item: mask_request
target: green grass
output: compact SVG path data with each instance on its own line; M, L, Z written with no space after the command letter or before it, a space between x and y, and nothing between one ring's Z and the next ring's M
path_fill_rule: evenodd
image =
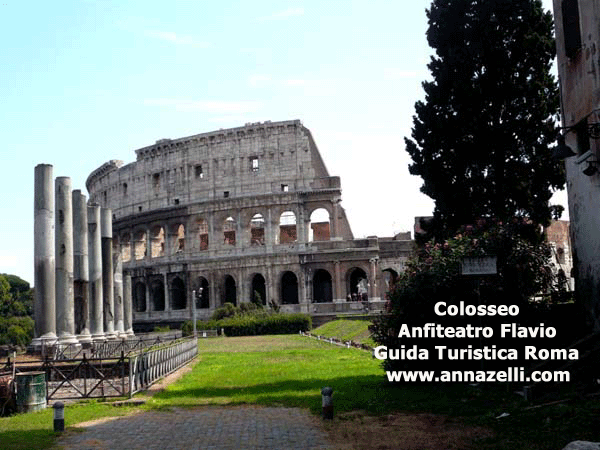
M336 338L345 341L353 341L361 344L365 344L375 348L376 344L371 337L371 333L368 329L369 325L371 325L371 321L367 320L355 320L339 319L327 323L311 331L312 334L324 336L330 338Z

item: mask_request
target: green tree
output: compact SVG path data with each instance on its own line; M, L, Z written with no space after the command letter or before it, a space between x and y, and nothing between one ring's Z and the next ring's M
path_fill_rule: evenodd
M416 102L411 139L405 137L406 149L413 161L409 168L411 174L421 176L423 180L421 191L436 201L431 232L439 239L451 237L461 225L474 223L480 217L494 218L507 222L515 217L524 217L536 224L547 225L552 217L559 217L563 207L548 205L553 191L563 187L565 179L562 164L552 159L548 148L555 141L557 134L555 122L558 116L559 100L556 82L550 71L555 52L552 15L542 9L541 0L434 0L427 13L429 27L427 33L428 43L436 51L428 66L433 79L423 83L425 101Z

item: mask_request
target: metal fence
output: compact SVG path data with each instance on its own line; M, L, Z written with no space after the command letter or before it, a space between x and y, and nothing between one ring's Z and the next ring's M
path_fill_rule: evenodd
M181 367L194 358L197 354L198 349L197 344L197 338L191 338L179 341L167 346L162 346L158 348L142 352L129 358L129 394L130 396L139 391L145 389L156 381Z
M8 361L6 369L11 367L18 373L41 371L46 372L47 401L53 400L116 397L130 396L147 388L159 379L173 372L194 359L197 354L197 338L190 337L168 342L156 342L141 349L131 349L125 354L125 347L121 347L119 356L114 356L114 349L109 357L89 357L84 353L78 358L51 359L47 357L43 360L19 363L14 366Z

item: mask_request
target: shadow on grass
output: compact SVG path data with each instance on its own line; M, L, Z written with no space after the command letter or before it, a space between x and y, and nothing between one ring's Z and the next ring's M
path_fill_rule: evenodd
M333 396L334 406L337 411L362 410L370 414L378 415L400 410L411 411L428 411L437 413L466 415L478 413L478 407L474 410L471 405L464 402L465 389L461 386L415 385L393 385L380 376L366 375L362 376L345 376L334 378L316 378L257 384L252 386L230 387L221 386L195 387L166 390L155 395L159 407L170 406L188 406L196 399L203 404L220 404L222 398L227 398L229 404L251 403L274 406L302 407L310 409L314 413L321 411L321 389L326 386L333 388L334 392Z
M3 431L0 432L0 447L4 450L39 449L49 448L54 444L57 434L50 430L46 429L34 429L30 430L25 430Z

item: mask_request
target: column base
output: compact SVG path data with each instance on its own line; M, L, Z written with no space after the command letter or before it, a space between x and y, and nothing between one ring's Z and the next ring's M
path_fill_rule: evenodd
M56 342L60 345L79 345L80 343L78 339L73 334L65 332L62 332L58 338L58 342Z
M108 331L110 332L105 332L105 336L106 340L117 340L118 338L118 334L114 331Z
M92 338L93 343L103 343L107 340L104 334L94 334L93 333Z
M91 345L93 341L92 336L89 331L90 330L84 329L80 334L76 336L80 343L84 346L89 346Z
M43 335L39 337L33 339L30 345L34 353L43 353L43 349L46 347L51 347L57 343L57 337L55 333L51 332Z

